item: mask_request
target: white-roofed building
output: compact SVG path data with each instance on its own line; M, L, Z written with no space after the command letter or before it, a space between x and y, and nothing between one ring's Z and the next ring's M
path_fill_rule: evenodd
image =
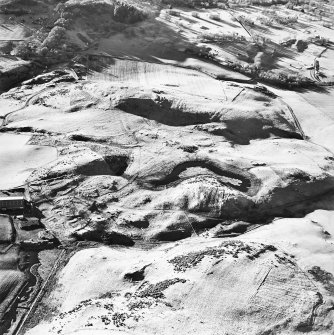
M26 197L23 195L19 195L21 196L1 196L0 199L0 209L1 211L14 210L24 210L25 206L26 208L27 202Z

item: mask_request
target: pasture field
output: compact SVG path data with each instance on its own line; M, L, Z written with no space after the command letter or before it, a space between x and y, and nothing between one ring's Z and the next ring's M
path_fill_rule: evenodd
M17 187L25 184L25 181L32 171L36 168L53 160L57 157L56 149L49 147L26 145L30 138L30 135L6 134L0 134L0 168L1 172L0 189L7 189Z

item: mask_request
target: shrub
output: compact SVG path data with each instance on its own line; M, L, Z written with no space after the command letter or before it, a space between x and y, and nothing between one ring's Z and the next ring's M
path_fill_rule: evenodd
M308 48L308 43L306 41L302 40L297 40L296 45L295 43L298 52L302 52L306 49Z
M209 19L219 21L220 19L220 18L219 14L215 13L210 13L209 15Z
M26 60L31 58L32 57L36 56L37 51L40 46L41 46L41 42L33 36L26 40L19 43L15 48L13 52L14 54L15 55L21 58Z
M274 20L278 23L282 25L288 25L299 22L298 21L298 17L296 16L285 16L277 15L277 13L274 17Z
M12 41L7 41L2 43L1 42L0 51L1 53L6 54L10 54L14 47L14 45Z
M324 46L328 44L329 42L329 40L328 39L318 35L319 36L315 36L315 37L310 39L311 42L318 45Z
M260 24L267 26L272 26L274 22L275 21L271 18L264 16L262 16L257 19L258 20Z

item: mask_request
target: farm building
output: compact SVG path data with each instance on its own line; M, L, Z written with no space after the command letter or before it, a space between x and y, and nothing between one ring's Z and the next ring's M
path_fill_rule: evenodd
M0 199L0 210L3 211L12 211L23 210L26 208L27 202L26 197L22 195L20 196L1 196Z

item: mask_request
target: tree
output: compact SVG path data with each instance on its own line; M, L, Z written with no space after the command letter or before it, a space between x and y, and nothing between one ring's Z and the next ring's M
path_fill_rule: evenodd
M43 48L45 47L49 49L50 50L57 48L58 45L60 45L64 38L66 33L66 29L62 27L56 26L49 32L49 34L48 35L43 42L41 47Z

